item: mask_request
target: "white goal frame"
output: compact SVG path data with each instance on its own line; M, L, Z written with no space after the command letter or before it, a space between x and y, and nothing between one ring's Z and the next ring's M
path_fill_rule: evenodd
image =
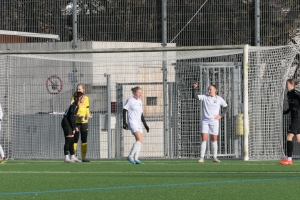
M60 39L59 35L51 34L46 34L30 32L11 31L5 30L0 30L0 35L7 35L16 36L29 37L42 38L51 39L60 40Z
M220 46L204 46L182 47L163 47L141 48L110 48L106 49L86 50L76 50L78 49L70 50L26 50L0 51L0 55L19 55L40 54L38 55L44 54L48 55L51 54L72 54L76 53L77 54L84 53L82 54L91 53L99 54L104 53L127 53L156 52L161 52L184 51L193 51L216 50L241 50L243 53L243 67L244 71L243 76L244 74L243 81L244 86L243 99L244 103L243 108L243 129L244 135L243 133L244 139L244 159L245 161L249 160L248 147L249 126L248 109L248 53L249 45L236 45L226 46L222 45ZM13 35L33 37L39 37L55 39L59 40L59 35L42 34L19 32L18 33L11 31L0 31L0 34L9 35Z

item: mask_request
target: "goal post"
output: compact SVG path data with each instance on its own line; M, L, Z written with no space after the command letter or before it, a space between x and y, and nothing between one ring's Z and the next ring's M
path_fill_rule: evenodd
M243 118L244 144L244 160L247 161L249 160L249 152L248 145L249 127L248 108L248 73L249 65L248 54L249 46L247 45L245 45L243 51L243 71L244 89L243 96L244 102L243 102L244 104L243 109L244 107L243 114Z
M299 53L299 46L295 45L272 47L252 47L244 44L235 46L183 47L112 48L84 50L52 50L48 51L26 50L0 51L1 60L0 65L0 87L7 92L7 98L0 97L0 102L9 102L10 107L6 107L10 115L5 119L10 123L1 123L8 131L8 142L12 158L59 158L63 152L57 150L61 145L62 136L59 125L60 115L69 103L71 92L75 83L86 83L91 101L90 109L94 116L91 120L89 137L90 141L89 152L91 158L105 158L109 154L118 158L124 157L133 141L127 131L122 129L122 103L132 95L130 90L131 86L141 86L143 90L143 103L146 120L153 133L145 134L145 143L140 156L147 158L197 158L200 154L199 149L201 137L200 132L200 127L202 107L201 102L191 99L191 85L196 81L200 82L198 94L206 94L208 84L216 83L219 87L219 95L223 97L230 107L229 111L220 121L220 134L218 138L218 156L225 158L238 158L246 160L279 159L284 156L284 142L283 131L286 125L282 115L286 79L293 77L298 66L296 60ZM237 134L236 117L243 114L243 135ZM166 81L163 77L162 69L162 61L166 62L167 70ZM162 94L164 81L167 88L167 94ZM105 74L110 76L110 85L107 84ZM77 70L73 69L72 62L77 62ZM22 133L25 124L28 134ZM168 133L164 133L163 126L167 126ZM208 147L207 152L208 158L212 155ZM163 102L167 102L167 110L163 112L165 106ZM28 101L22 104L25 94ZM43 135L50 132L54 131L53 135ZM164 125L163 120L168 120ZM24 141L23 145L18 141ZM167 117L162 116L166 113Z

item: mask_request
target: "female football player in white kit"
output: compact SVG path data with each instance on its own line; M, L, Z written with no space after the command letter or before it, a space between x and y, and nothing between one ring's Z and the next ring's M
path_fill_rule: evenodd
M6 161L5 154L1 145L0 146L0 163L5 163ZM3 116L3 114L1 104L0 105L0 131L1 129L1 123Z
M199 87L198 86L198 83L194 83L193 86L193 90L192 97L195 99L200 100L202 101L203 109L201 127L202 127L201 132L201 136L202 140L201 145L200 158L197 162L202 163L204 162L204 156L206 149L206 145L208 137L208 134L210 134L210 137L213 154L213 162L220 162L217 157L217 153L218 149L217 140L219 132L219 119L224 116L227 112L228 108L227 104L223 98L217 95L217 87L214 83L208 87L208 94L202 95L197 95L195 88ZM219 114L220 110L220 106L222 106L223 110L222 114Z
M129 129L135 137L136 141L133 145L130 152L129 156L127 158L128 161L133 164L143 164L142 162L138 160L139 154L141 149L141 145L143 141L142 135L142 131L141 120L143 123L145 128L149 133L149 128L145 120L143 115L142 102L140 98L142 94L142 89L139 87L135 87L131 89L134 96L128 99L127 99L125 104L123 108L123 128L125 129ZM126 119L126 112L127 114L127 122Z

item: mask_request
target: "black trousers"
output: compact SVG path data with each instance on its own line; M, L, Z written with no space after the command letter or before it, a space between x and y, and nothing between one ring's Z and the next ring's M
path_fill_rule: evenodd
M88 129L88 123L81 123L83 124L77 123L77 127L79 130L79 131L75 133L74 138L74 142L77 143L78 143L79 137L79 133L81 137L81 142L83 143L87 143Z
M68 155L70 152L70 155L74 155L75 151L74 153L74 137L65 137L64 153L64 155Z

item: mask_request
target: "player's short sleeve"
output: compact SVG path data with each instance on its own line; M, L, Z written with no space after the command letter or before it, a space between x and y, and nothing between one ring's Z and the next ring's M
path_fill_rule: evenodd
M143 113L143 109L142 102L140 99L141 111L141 113Z
M129 100L131 99L127 99L123 108L127 110L129 109L131 101Z
M86 94L85 97L85 103L84 103L86 107L86 116L90 114L89 103L89 98Z
M221 98L220 105L223 107L227 107L227 104L223 98Z
M201 100L205 100L203 99L207 96L205 95L198 95L198 99Z
M89 98L86 94L85 96L85 100L84 104L85 104L88 109L89 107Z

